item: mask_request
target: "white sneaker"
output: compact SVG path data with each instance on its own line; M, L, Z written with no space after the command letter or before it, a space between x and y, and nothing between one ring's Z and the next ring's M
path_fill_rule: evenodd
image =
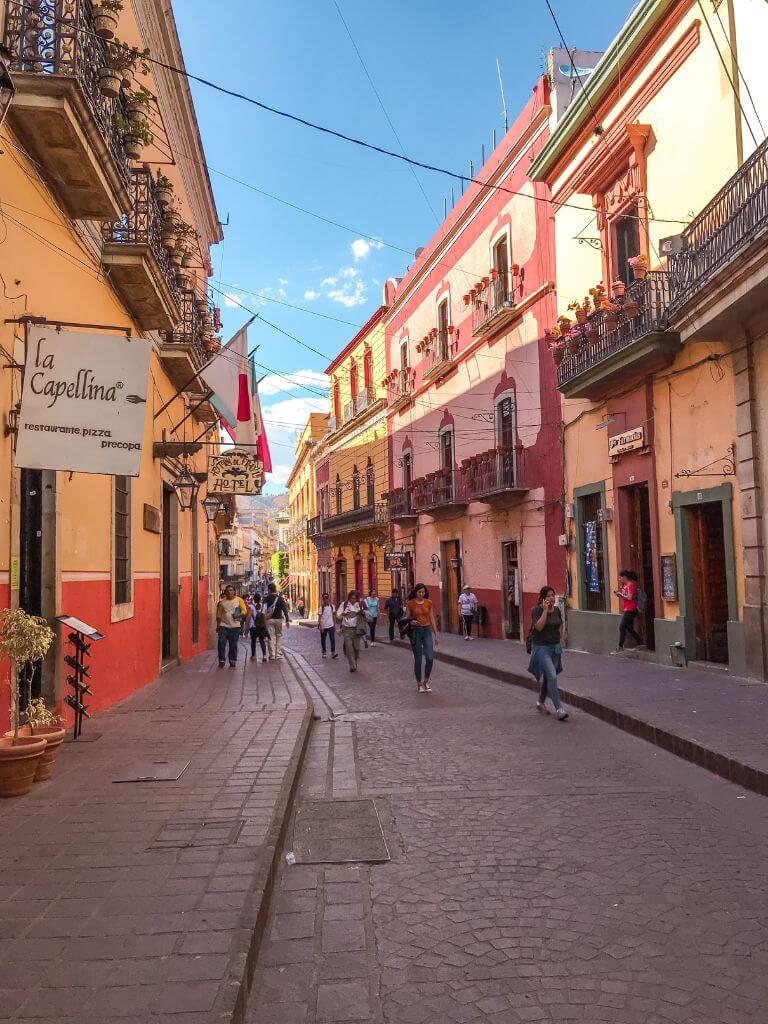
M537 710L540 714L549 715L550 713L545 704L541 702L537 702L536 707Z
M464 637L465 641L467 641L471 640L471 637L468 635Z
M558 721L563 721L567 720L569 716L567 711L562 707L556 711Z

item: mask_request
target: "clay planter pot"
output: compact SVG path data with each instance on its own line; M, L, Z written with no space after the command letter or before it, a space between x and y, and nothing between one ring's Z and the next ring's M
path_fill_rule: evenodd
M93 13L93 25L95 33L102 38L108 40L113 38L118 25L118 16L117 12L103 8L99 5L95 5Z
M635 300L629 299L624 304L622 308L624 314L629 320L637 316L640 310L639 304Z
M590 326L586 332L586 337L589 344L596 344L599 340L599 334L598 329L594 326Z
M566 351L569 356L577 355L580 347L580 340L577 338L571 338L566 341Z
M66 734L64 729L57 726L40 726L32 728L32 736L36 738L45 738L47 742L46 747L40 757L34 781L38 782L47 780L51 777L56 759Z
M612 282L611 291L613 299L618 299L624 297L626 289L624 282L620 280Z
M552 356L556 367L560 366L564 358L564 354L565 354L563 349L552 349Z
M165 207L171 201L172 195L172 191L169 187L157 186L155 189L155 199L159 205Z
M126 114L127 118L130 123L138 123L147 119L147 109L144 104L135 100L128 100L126 103Z
M124 148L127 156L133 160L140 160L144 146L143 142L137 137L130 135L126 135L124 138Z
M632 270L633 274L635 280L645 280L647 276L648 272L648 268L643 266L632 266Z
M606 332L611 333L617 329L618 325L618 319L616 313L604 313L604 321Z
M45 737L21 736L14 741L13 736L0 738L0 799L25 795L32 789L41 756L46 749L47 741Z
M587 311L582 308L580 308L575 311L575 314L577 323L582 324L586 323L587 317Z
M115 98L120 94L121 82L121 74L111 68L103 67L99 69L99 87L101 94L107 97Z

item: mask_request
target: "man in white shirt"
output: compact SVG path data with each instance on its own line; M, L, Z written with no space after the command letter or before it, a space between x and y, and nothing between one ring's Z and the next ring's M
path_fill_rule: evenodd
M331 656L334 659L338 657L336 650L335 625L336 609L334 605L330 603L330 599L328 594L324 593L321 600L321 604L318 616L318 627L320 631L322 658L326 658L327 654L326 649L326 643L329 638L330 641Z
M458 599L459 609L463 624L464 637L465 641L472 640L471 629L478 603L476 595L471 590L469 585L465 584Z

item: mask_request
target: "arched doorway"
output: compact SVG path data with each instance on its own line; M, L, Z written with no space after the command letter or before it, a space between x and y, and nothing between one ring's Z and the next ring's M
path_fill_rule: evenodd
M354 570L355 568L355 587L360 593L364 593L363 586L364 588L363 571L363 562L362 558L359 554L355 556Z
M347 592L347 564L345 558L340 558L336 560L335 571L335 575L336 589L335 602L337 606L343 602L346 598Z

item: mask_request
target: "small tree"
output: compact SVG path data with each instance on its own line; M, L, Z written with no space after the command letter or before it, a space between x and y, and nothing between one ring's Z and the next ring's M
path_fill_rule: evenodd
M281 582L287 577L287 567L288 557L287 552L281 551L277 551L272 554L271 559L271 566L273 575L276 581Z
M30 615L21 609L5 609L0 615L0 654L4 655L10 663L10 704L11 720L14 732L14 740L18 738L20 723L20 683L24 687L25 707L30 708L32 681L36 664L45 657L54 640L54 633L44 618Z

